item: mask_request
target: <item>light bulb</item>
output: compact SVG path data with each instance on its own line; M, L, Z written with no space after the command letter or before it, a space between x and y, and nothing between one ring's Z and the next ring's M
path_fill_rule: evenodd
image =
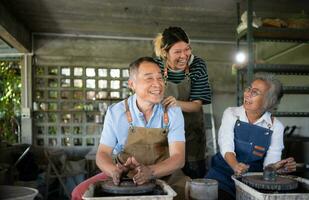
M246 59L246 55L242 52L239 52L237 53L235 59L236 57L236 62L240 64L244 63Z

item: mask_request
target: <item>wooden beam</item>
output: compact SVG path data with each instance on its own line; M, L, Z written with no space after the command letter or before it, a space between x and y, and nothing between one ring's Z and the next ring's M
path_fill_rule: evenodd
M1 2L0 3L0 38L4 40L7 44L11 46L21 53L27 53L31 52L31 36L30 32L26 29L24 25L18 22L11 14Z

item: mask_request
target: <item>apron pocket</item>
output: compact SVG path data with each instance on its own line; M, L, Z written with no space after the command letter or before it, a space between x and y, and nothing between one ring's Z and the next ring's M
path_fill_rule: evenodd
M249 159L249 158L251 155L251 154L253 147L252 143L251 143L236 139L234 139L235 145L235 151L237 159L239 162L248 163Z

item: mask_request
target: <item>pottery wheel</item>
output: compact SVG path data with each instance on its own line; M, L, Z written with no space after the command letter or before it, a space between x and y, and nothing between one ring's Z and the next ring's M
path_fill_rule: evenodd
M103 191L107 193L116 194L125 194L129 195L136 194L143 194L147 193L152 192L155 187L155 183L147 183L140 185L136 185L133 181L132 179L125 179L121 181L119 185L115 185L112 180L109 180L101 182L101 186Z
M263 179L263 175L253 175L249 176L243 176L242 179L243 182L252 187L257 189L274 190L282 191L283 190L292 190L297 188L298 187L298 183L297 181L290 178L285 177L281 176L276 177L276 181L267 181Z

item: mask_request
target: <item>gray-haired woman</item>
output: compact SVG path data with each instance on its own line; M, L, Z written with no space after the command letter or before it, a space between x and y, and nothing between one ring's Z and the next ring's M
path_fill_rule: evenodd
M230 107L225 110L223 116L218 139L220 150L212 159L212 165L206 177L218 180L219 184L219 199L235 199L235 185L230 176L234 174L239 175L249 171L263 171L263 167L273 163L278 173L291 172L296 170L296 163L292 157L281 161L281 153L284 147L283 140L283 136L284 126L277 118L272 116L271 112L277 105L283 95L281 83L273 76L269 74L259 74L254 79L250 85L244 91L244 101L242 106L238 107Z

